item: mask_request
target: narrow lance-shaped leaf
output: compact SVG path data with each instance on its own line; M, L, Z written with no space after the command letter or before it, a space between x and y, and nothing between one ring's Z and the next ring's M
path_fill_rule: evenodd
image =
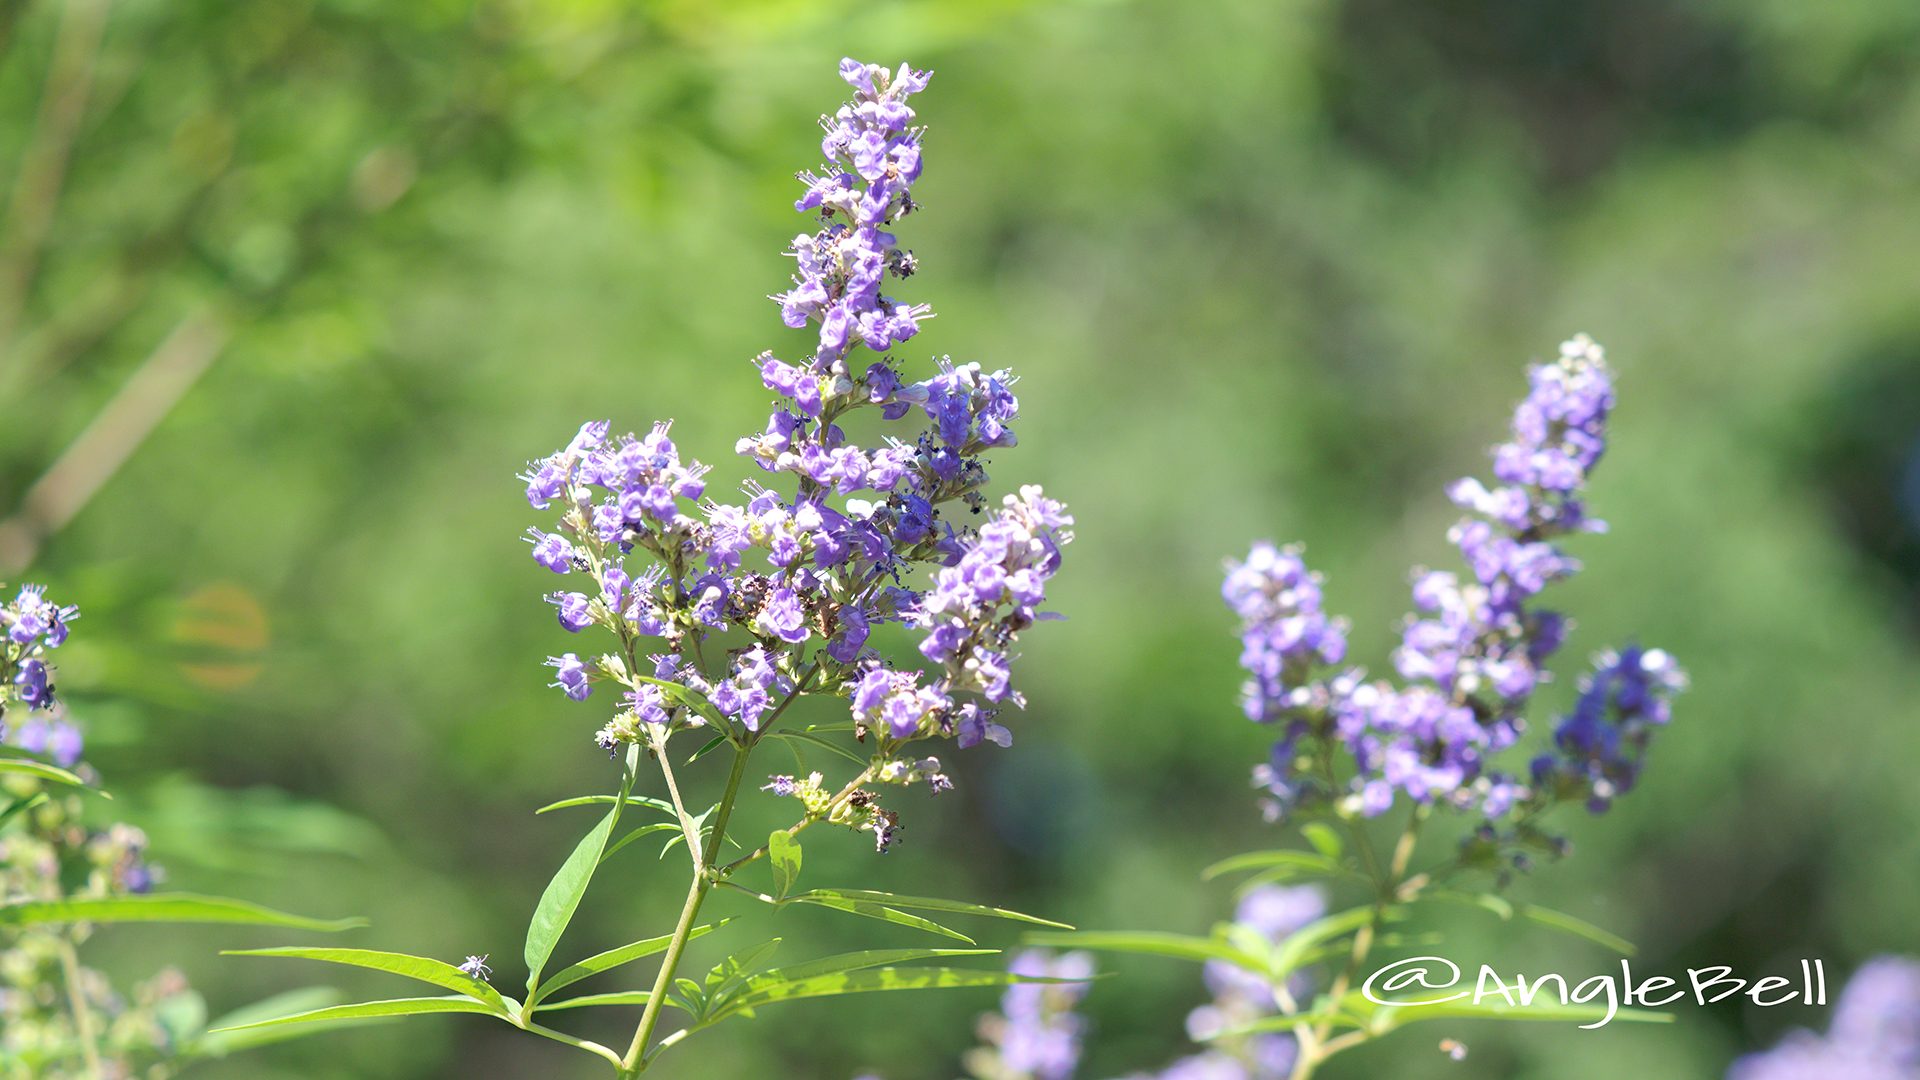
M107 897L77 897L40 901L21 901L0 905L0 927L83 922L106 923L147 922L267 925L295 929L335 932L367 925L365 920L356 918L328 920L290 914L234 899L183 893L157 893Z
M787 896L798 879L802 864L802 848L789 830L781 829L771 833L768 842L768 855L774 879L776 898L783 898Z
M1203 879L1210 880L1227 874L1252 871L1286 872L1288 877L1338 877L1346 871L1338 862L1323 854L1293 850L1275 850L1246 853L1230 857L1208 866L1202 873Z
M643 807L671 815L676 812L669 802L649 797L628 794L624 799L615 795L597 795L579 796L551 803L536 810L535 814L544 814L555 810L593 805L609 805L617 803L630 807Z
M393 999L329 1007L277 1018L256 1021L236 1026L217 1029L213 1034L238 1031L248 1031L280 1025L322 1023L349 1026L348 1022L368 1022L411 1015L445 1013L466 1013L495 1014L493 1009L467 996Z
M852 889L810 890L808 897L831 896L846 899L882 903L898 908L935 911L1000 919L1068 930L1074 929L1072 925L1002 908L961 901L898 894L874 890Z
M782 905L789 903L802 903L831 909L921 930L974 945L973 939L943 925L875 901L840 895L830 890L814 890L781 900L765 897L766 902Z
M617 803L594 829L583 837L544 890L529 924L523 954L529 973L529 991L538 986L540 975L577 908L599 863L611 832L619 819L620 807Z
M860 993L950 988L995 987L1024 983L1056 983L1076 981L1022 976L1011 972L944 968L908 968L883 967L825 975L775 984L741 994L715 1013L712 1019L717 1020L745 1010L785 1001Z
M1317 851L1328 859L1336 861L1340 859L1343 853L1343 843L1338 831L1324 822L1315 821L1306 823L1300 826L1300 831Z
M1625 939L1593 924L1563 912L1528 904L1521 907L1518 912L1522 917L1540 924L1584 939L1614 951L1624 956L1633 956L1637 951L1636 947Z
M1220 960L1263 976L1267 974L1268 965L1264 956L1245 952L1222 940L1161 932L1116 932L1078 931L1069 933L1033 933L1025 935L1025 940L1033 944L1159 956L1203 963L1210 960Z
M341 1004L344 995L333 987L316 986L287 991L237 1009L211 1022L206 1031L193 1038L183 1051L185 1058L223 1057L229 1054L329 1030L325 1024L286 1026L241 1030L257 1022L271 1020Z
M446 988L475 999L487 1006L487 1010L503 1016L509 1015L509 1011L499 993L486 983L469 975L457 967L435 959L405 954L363 949L282 947L248 950L228 950L222 955L305 959L387 972Z
M105 793L92 788L84 779L68 770L49 764L25 758L0 757L0 772L24 775L71 786L89 789L109 798Z
M527 1011L531 1012L540 1001L560 989L589 977L664 951L672 940L670 934L640 940L624 946L597 954L558 971L544 981L528 996ZM713 924L698 926L689 931L688 940L695 940L727 924L730 920L722 920Z

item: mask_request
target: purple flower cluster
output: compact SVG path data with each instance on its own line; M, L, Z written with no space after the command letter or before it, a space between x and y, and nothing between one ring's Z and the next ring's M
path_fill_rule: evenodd
M22 586L12 601L0 606L0 733L7 744L34 753L47 755L66 768L77 763L84 749L80 731L65 719L57 701L48 655L68 639L70 623L79 617L78 608L49 601L42 586ZM10 725L7 720L8 706L14 702L26 707L26 720Z
M1828 1033L1824 1038L1809 1032L1796 1032L1771 1051L1742 1058L1730 1069L1726 1080L1833 1080L1842 1076L1852 1080L1920 1080L1920 960L1884 956L1860 968L1838 1000Z
M725 502L706 492L707 467L681 455L663 422L643 437L612 437L606 422L587 423L564 449L531 464L523 476L531 506L560 512L557 528L529 531L534 561L557 575L586 581L548 596L563 629L611 631L619 648L598 658L571 651L549 659L555 688L584 701L603 680L620 686L621 709L598 735L607 750L648 739L650 730L723 724L732 738L751 739L799 692L846 695L861 735L874 734L876 762L892 761L904 741L953 735L962 746L1011 740L995 713L1024 701L1009 680L1016 638L1040 618L1047 583L1072 535L1065 507L1028 485L989 514L982 454L1013 445L1018 406L1012 374L942 359L928 378L908 382L887 350L913 337L929 310L882 293L885 280L907 278L917 264L889 229L914 208L909 189L921 172L923 131L907 101L930 77L903 65L895 71L846 60L839 69L855 98L823 121L825 170L801 175L806 190L795 208L818 219L819 229L794 240L794 288L774 298L788 327L811 329L808 355L792 363L765 353L753 362L757 376L778 398L763 430L738 440L736 452L772 478ZM889 664L869 640L887 622L918 631L927 669ZM853 443L841 421L863 408L904 429L867 447ZM955 527L957 507L982 517L971 527ZM930 588L915 587L914 570L936 570ZM874 354L863 368L851 358L862 345Z
M986 1044L968 1063L976 1075L1030 1078L1034 1080L1067 1080L1073 1075L1081 1056L1087 1022L1073 1010L1086 993L1096 969L1091 955L1082 951L1056 955L1043 950L1026 950L1011 958L1008 971L1021 976L1081 981L1054 983L1020 983L1009 986L1002 996L999 1013L982 1017L978 1032Z
M1564 344L1556 360L1530 369L1530 392L1514 413L1510 439L1493 450L1495 486L1466 478L1449 487L1450 498L1469 513L1447 534L1465 562L1466 572L1417 572L1412 591L1414 608L1392 660L1402 682L1368 681L1359 668L1344 667L1345 626L1322 611L1320 584L1294 550L1257 544L1246 562L1230 564L1223 595L1242 620L1245 711L1250 718L1282 728L1271 761L1256 772L1277 814L1319 799L1371 817L1383 813L1402 795L1418 804L1445 804L1500 818L1524 800L1582 798L1597 810L1633 784L1651 729L1667 721L1666 696L1684 686L1684 677L1665 652L1633 649L1603 660L1579 706L1556 732L1557 752L1535 761L1533 787L1492 767L1492 759L1521 740L1527 707L1566 631L1564 616L1532 606L1536 594L1579 568L1553 541L1567 533L1604 531L1604 524L1588 517L1581 497L1587 477L1602 455L1615 391L1601 348L1582 335ZM1351 755L1354 776L1342 786L1331 780L1330 755L1336 747Z

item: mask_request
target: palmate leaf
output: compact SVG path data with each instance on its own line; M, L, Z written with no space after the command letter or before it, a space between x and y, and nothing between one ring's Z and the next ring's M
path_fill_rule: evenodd
M792 902L827 908L925 931L972 945L975 941L966 935L928 919L908 913L875 901L841 896L830 890L816 890L777 900L771 897L763 898L778 907Z
M105 923L147 922L263 925L328 932L338 932L367 925L366 920L357 918L326 920L290 914L234 899L183 893L158 893L108 897L77 897L40 901L21 901L0 905L0 927L82 922Z
M595 870L601 861L611 832L618 822L621 807L617 802L598 825L582 838L546 887L529 922L523 953L529 976L528 986L530 990L538 985L540 975L582 899Z
M997 955L997 949L902 949L865 950L834 955L785 967L770 969L751 975L741 983L740 990L750 993L780 985L845 972L904 963L925 959L940 959L965 956Z
M438 1013L470 1013L497 1015L492 1008L467 996L392 999L328 1007L216 1029L211 1034L252 1031L284 1025L323 1023L333 1028L350 1026L402 1016Z
M1531 1004L1508 1004L1503 998L1475 1003L1471 999L1409 1007L1377 1006L1367 1028L1382 1034L1417 1022L1452 1019L1481 1019L1589 1024L1607 1019L1609 1010L1605 1005L1577 1004L1562 1004L1558 1001L1537 999ZM1674 1018L1671 1014L1642 1009L1624 1007L1613 1010L1612 1020L1641 1023L1671 1023Z
M483 1006L480 1010L504 1017L512 1015L500 994L488 984L467 974L454 966L435 959L366 949L281 947L249 950L227 950L221 955L305 959L392 973L455 991Z
M778 948L782 940L776 937L731 954L709 970L704 982L703 993L707 998L712 999L746 978L751 973Z
M558 990L589 977L664 951L671 942L671 934L640 940L587 958L558 971L541 983L529 995L525 1011L531 1013L536 1007L557 1008L561 1005L541 1005L542 1000ZM689 932L688 941L695 940L726 925L733 920L724 919L715 923L695 927Z

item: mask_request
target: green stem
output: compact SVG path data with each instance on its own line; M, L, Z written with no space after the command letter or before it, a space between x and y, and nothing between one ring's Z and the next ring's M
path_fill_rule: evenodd
M713 831L705 847L700 846L697 837L690 835L688 840L693 866L693 877L677 924L631 1043L620 1061L619 1076L624 1080L636 1076L647 1067L646 1048L659 1021L664 1004L699 911L714 882L708 870L724 836L727 823L738 795L750 751L736 746L728 781L717 810ZM660 759L672 786L671 769L663 752Z
M103 1078L102 1064L98 1049L93 1015L86 1002L84 989L81 983L82 972L77 953L71 940L62 934L59 941L58 949L76 1032L89 1076Z
M1372 920L1356 932L1346 967L1332 984L1329 997L1336 1007L1358 975L1375 943L1389 906L1404 899L1401 892L1426 814L1425 807L1416 807L1396 844L1385 874L1381 874L1364 829L1356 825L1355 832L1361 844L1375 887ZM1324 1021L1310 1032L1311 1039L1303 1039L1289 1080L1310 1080L1319 1066L1336 1054L1364 1042L1366 1037L1361 1031L1331 1040L1332 1022Z

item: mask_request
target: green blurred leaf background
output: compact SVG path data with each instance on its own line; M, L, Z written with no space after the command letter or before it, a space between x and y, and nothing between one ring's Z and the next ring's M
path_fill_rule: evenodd
M1915 618L1920 579L1920 7L1902 2L1410 0L611 3L604 0L0 0L0 564L86 610L60 672L123 814L147 828L174 887L375 922L342 943L501 963L584 819L532 809L618 782L589 739L601 716L546 689L542 657L567 649L518 534L532 522L512 473L593 416L638 429L664 416L725 491L748 474L729 449L768 407L747 358L803 347L764 296L783 287L794 171L816 162L813 117L839 100L841 54L934 68L924 209L901 226L924 268L901 292L940 312L903 356L949 355L1021 372L1021 446L994 461L996 488L1040 481L1080 518L1052 624L1026 639L1015 748L952 755L955 795L903 800L907 844L882 860L856 837L808 836L808 883L972 898L1096 927L1203 931L1232 901L1205 865L1274 838L1245 782L1268 737L1236 712L1236 645L1215 594L1220 561L1258 536L1305 541L1363 655L1383 669L1414 563L1446 563L1444 481L1481 467L1531 359L1579 329L1604 341L1621 374L1617 438L1592 497L1614 532L1578 543L1588 571L1554 596L1579 621L1569 658L1633 637L1677 652L1695 678L1640 790L1604 819L1569 821L1578 852L1517 889L1638 941L1643 972L1720 962L1768 972L1817 955L1840 973L1874 952L1918 949ZM662 1060L661 1076L951 1077L990 991L796 1004ZM1713 1077L1734 1054L1822 1016L1725 1004L1655 1028L1463 1027L1476 1077ZM207 1067L208 1077L596 1076L590 1064L481 1019L446 1017L285 1044ZM1183 1050L1182 1016L1202 994L1191 966L1140 958L1093 992L1090 1077L1161 1064ZM115 928L98 940L119 967L180 963L220 1012L295 984L286 969L216 959L215 949L279 943L223 930ZM608 863L555 959L666 931L682 884L640 844ZM1612 971L1604 952L1465 915L1452 955L1513 970ZM827 951L924 943L867 921L725 897L715 907ZM1329 1077L1461 1075L1420 1031L1341 1059ZM786 823L767 799L742 810L742 837ZM615 1039L633 1018L598 1009L585 1033ZM747 940L724 932L694 947L709 963Z

